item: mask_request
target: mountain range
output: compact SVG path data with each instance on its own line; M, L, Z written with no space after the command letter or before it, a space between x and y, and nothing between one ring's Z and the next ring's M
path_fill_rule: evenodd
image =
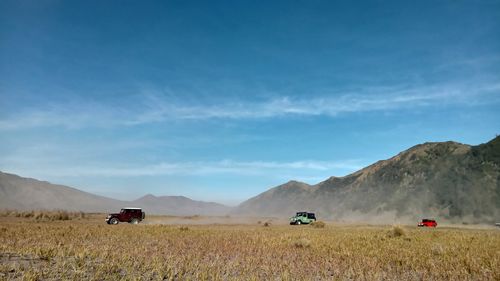
M389 159L380 161L344 177L331 177L324 181L314 185L293 181L275 187L248 200L233 208L216 203L196 201L180 196L163 196L157 197L150 194L133 201L121 201L91 194L69 187L17 176L0 172L0 209L55 209L78 210L89 212L109 212L125 206L140 206L147 212L154 214L185 215L222 215L265 216L288 217L298 211L314 211L319 218L352 221L412 221L424 217L432 217L450 221L463 222L491 222L500 219L500 136L487 143L474 146L453 142L440 142L419 144Z
M181 196L163 196L157 197L150 194L133 201L122 201L96 195L78 190L67 186L52 184L47 182L29 178L25 178L12 174L0 172L0 209L34 210L41 209L58 209L74 211L95 212L110 212L119 210L124 207L142 207L146 212L151 214L174 215L194 215L198 214L213 215L224 215L228 213L231 208L220 204L209 202L197 201Z

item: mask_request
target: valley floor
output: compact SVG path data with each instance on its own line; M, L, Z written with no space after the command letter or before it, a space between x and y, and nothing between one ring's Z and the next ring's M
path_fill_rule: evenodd
M249 217L245 222L229 217L210 218L188 217L152 217L138 225L120 224L115 226L105 225L103 215L89 215L65 220L36 220L32 218L0 217L0 280L239 280L500 280L500 229L466 229L449 227L433 229L419 229L414 226L394 227L388 226L341 225L328 223L323 229L305 225L292 227L283 222ZM205 223L188 223L197 220Z

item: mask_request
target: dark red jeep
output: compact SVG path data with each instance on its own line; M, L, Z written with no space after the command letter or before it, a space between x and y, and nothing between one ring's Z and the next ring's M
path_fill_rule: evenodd
M431 219L423 219L418 225L418 227L437 227L437 222L435 220Z
M126 222L134 224L137 224L142 221L145 217L145 212L143 212L141 208L124 208L122 209L121 209L120 213L113 213L108 215L105 220L108 224L117 224L120 222Z

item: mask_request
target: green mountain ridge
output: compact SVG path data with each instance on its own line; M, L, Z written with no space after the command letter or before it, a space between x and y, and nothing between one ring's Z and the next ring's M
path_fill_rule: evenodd
M317 212L320 217L341 220L352 220L413 221L423 217L433 217L456 222L492 222L500 218L500 136L487 143L476 146L471 146L454 142L443 142L419 144L389 159L380 161L344 177L332 177L315 185L310 185L293 181L276 187L240 204L234 214L289 216L297 211L306 210Z

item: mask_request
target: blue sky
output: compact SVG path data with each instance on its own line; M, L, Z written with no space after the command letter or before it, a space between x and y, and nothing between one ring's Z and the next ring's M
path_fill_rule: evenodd
M86 191L122 199L132 199L148 193L159 195L184 195L195 199L215 201L233 205L292 178L313 184L332 176L343 176L381 159L386 159L418 143L453 140L474 145L488 141L500 132L500 1L144 1L0 1L0 170L72 186Z

